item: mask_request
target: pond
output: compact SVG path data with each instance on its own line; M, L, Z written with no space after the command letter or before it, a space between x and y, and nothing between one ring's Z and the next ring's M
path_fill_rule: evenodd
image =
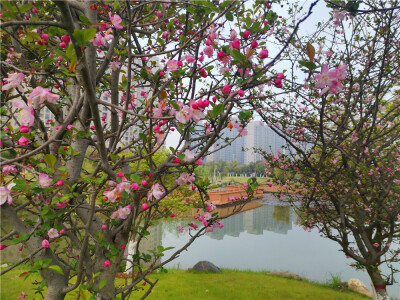
M342 281L357 278L362 281L371 289L370 281L367 272L358 271L350 267L351 259L347 259L336 243L319 235L318 230L306 231L300 226L296 224L297 216L294 210L283 202L278 201L270 195L264 194L264 198L254 208L228 218L222 221L224 228L215 230L198 239L175 260L166 265L167 268L176 268L185 269L190 268L199 261L204 260L210 261L219 267L226 268L256 271L260 270L293 272L314 281L324 282L331 278L331 274L340 276ZM184 226L188 220L175 220L158 222L155 232L159 233L157 238L164 247L173 246L183 246L189 238L188 233L178 233L176 229L178 225ZM400 286L398 282L396 285L388 287L388 291L391 297L400 298Z

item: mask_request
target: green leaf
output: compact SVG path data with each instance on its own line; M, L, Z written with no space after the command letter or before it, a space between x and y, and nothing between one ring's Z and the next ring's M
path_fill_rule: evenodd
M64 274L60 266L56 265L52 265L47 268L50 269L62 275L64 275Z
M96 29L94 28L90 28L85 30L84 31L83 35L84 39L85 42L90 40L94 38L96 34Z
M80 29L75 29L72 35L74 39L79 43L77 44L83 45L85 43L84 36L84 35L83 31L79 30Z
M139 175L135 174L131 174L131 176L130 176L132 181L138 183L139 183L141 179Z
M224 106L223 104L219 104L217 105L212 109L214 110L209 111L211 117L215 117L214 118L221 114L223 112Z
M55 156L50 154L46 154L44 157L44 161L52 168L53 168L57 160Z
M302 66L306 67L307 68L311 71L316 69L317 67L315 63L309 61L305 61L301 60L303 61L299 61L299 65Z
M245 62L246 60L246 56L240 53L238 50L234 49L230 51L231 56L236 60L240 62Z
M21 179L16 179L12 182L15 183L15 187L14 185L13 190L26 191L28 190L27 185L25 181Z
M229 21L233 21L233 16L231 12L227 12L226 15L226 19Z
M90 25L92 24L86 16L82 15L80 15L79 18L81 22L85 24Z
M107 279L104 279L100 281L99 286L99 290L101 290L107 283Z
M143 139L141 140L146 140L147 136L143 133L139 133L139 138Z
M239 114L238 118L240 119L238 120L244 121L248 121L252 116L252 112L250 111L241 111Z
M19 7L20 12L23 13L31 9L32 7L32 5L30 4L24 4L26 5L21 5L23 6Z
M66 50L66 55L69 61L70 59L71 61L72 56L75 54L75 50L74 47L72 43L70 43Z

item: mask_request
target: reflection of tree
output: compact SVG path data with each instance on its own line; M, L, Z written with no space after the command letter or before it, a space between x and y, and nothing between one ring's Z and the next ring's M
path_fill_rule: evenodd
M290 207L288 206L275 206L274 209L272 217L278 222L281 222L285 224L289 224L290 220Z

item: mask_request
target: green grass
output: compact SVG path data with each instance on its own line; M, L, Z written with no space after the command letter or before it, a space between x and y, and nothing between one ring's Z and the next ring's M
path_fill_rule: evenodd
M150 279L160 279L148 298L149 299L175 299L189 300L202 299L271 299L275 300L304 299L335 299L339 300L352 299L368 299L367 297L351 292L340 292L332 289L323 284L319 284L306 281L301 281L269 275L267 272L256 272L246 271L224 270L220 274L206 273L201 273L172 269L166 274L153 274ZM17 299L22 290L29 295L26 299L41 299L40 295L35 295L32 287L34 282L40 278L37 276L32 276L25 280L18 275L24 271L21 267L1 277L1 295L0 299ZM130 299L137 299L143 295L144 291L134 292ZM65 299L76 299L76 292L72 292ZM125 281L118 279L116 285L123 285Z

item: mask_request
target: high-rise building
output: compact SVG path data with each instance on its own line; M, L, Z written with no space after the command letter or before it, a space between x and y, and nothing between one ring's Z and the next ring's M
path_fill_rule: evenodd
M237 130L235 129L230 130L229 128L224 129L221 134L222 138L219 143L213 146L213 149L218 149L218 145L224 145L227 141L231 143L224 148L210 155L208 159L217 162L222 160L228 162L235 160L237 160L239 164L248 164L251 162L256 162L263 159L262 154L258 153L254 149L260 149L270 153L277 154L278 152L283 153L285 152L284 145L286 144L284 139L277 134L269 127L258 121L253 121L248 124L246 128L247 130L247 135L239 137L232 141L238 134Z

